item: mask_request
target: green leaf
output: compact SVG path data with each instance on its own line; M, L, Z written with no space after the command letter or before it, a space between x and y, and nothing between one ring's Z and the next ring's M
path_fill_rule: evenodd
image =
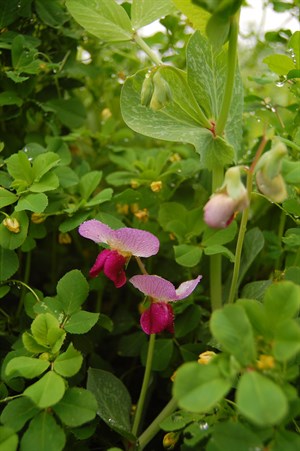
M62 422L66 425L70 427L77 427L94 419L96 415L97 411L97 402L93 394L88 390L81 388L75 387L73 388L69 388L60 402L53 407L54 412L56 413Z
M32 183L32 185L28 189L32 192L39 193L47 191L55 190L59 185L59 180L57 176L54 172L49 172L45 174L44 174L39 181Z
M106 188L101 191L93 197L85 204L87 206L85 207L90 207L94 206L99 205L112 199L113 190L110 188Z
M39 182L44 175L53 168L56 167L59 162L60 159L58 155L53 152L45 152L43 153L38 155L34 160L32 166L32 171L34 178L34 182Z
M0 187L0 208L10 205L18 200L18 196L2 187Z
M98 409L97 413L104 422L111 428L122 436L130 440L134 439L131 433L130 415L131 407L131 398L124 384L115 376L111 373L104 370L89 368L88 373L87 388L95 395L98 405Z
M234 220L227 228L220 230L213 229L211 228L207 228L204 233L202 243L203 246L222 245L223 245L230 242L235 238L237 231L237 224Z
M294 58L296 62L296 68L299 69L300 69L300 31L295 31L297 32L294 32L289 41L288 46L289 49L293 49L294 57Z
M288 403L284 393L280 387L274 382L263 375L254 371L247 372L242 375L238 384L236 396L236 401L238 409L246 418L259 427L265 427L277 424L284 418L288 411Z
M79 226L82 222L86 220L90 213L89 211L82 211L72 215L72 216L68 218L59 225L59 231L63 233L69 232Z
M63 25L68 18L68 17L62 4L59 0L53 0L45 2L42 0L35 0L35 5L37 13L41 20L43 22L51 27L57 28Z
M23 356L19 356L12 359L8 362L5 371L6 375L10 378L19 376L24 377L28 379L31 379L36 377L43 373L49 366L50 362L36 358Z
M288 281L283 281L278 283L274 283L266 290L264 298L264 302L266 313L268 320L269 324L274 328L285 320L293 318L299 311L300 305L300 287L292 282Z
M52 414L45 410L33 419L24 434L21 441L21 447L22 451L61 451L64 449L66 440L65 434L63 430L56 422Z
M162 17L174 12L174 3L170 0L133 0L131 10L131 16L132 28L137 29L149 24Z
M170 339L157 339L155 343L152 364L152 371L161 371L165 370L168 366L172 357L174 345L173 341ZM141 356L141 360L144 367L146 364L148 346L148 342L142 347Z
M0 94L0 106L11 105L15 105L19 107L23 104L23 100L13 91L6 91L1 93Z
M21 230L17 233L11 232L8 228L4 226L3 221L0 225L0 245L4 248L11 250L13 250L21 246L25 240L27 236L29 220L27 214L23 211L19 212L15 212L9 217L14 219L18 222Z
M273 54L275 55L270 55L264 58L263 61L266 65L267 64L270 70L279 75L285 75L291 70L296 69L295 64L292 59L288 56L283 54Z
M1 29L6 27L12 23L19 17L18 14L18 10L19 0L12 0L8 2L5 2L7 1L2 2L0 12L0 25Z
M34 319L31 325L31 331L34 338L40 345L52 348L57 342L63 340L65 336L65 332L60 328L60 323L52 314L48 313L40 314Z
M57 290L58 298L62 305L63 305L64 311L66 315L72 315L80 310L81 306L86 299L89 291L89 287L88 283L82 274L79 270L72 270L63 276L59 281L57 285Z
M206 247L204 250L205 255L211 255L220 254L226 256L232 262L236 261L235 260L235 256L229 249L224 246L218 245L213 245Z
M1 451L16 451L18 447L18 436L15 432L14 430L9 427L4 426L0 426L0 445Z
M71 342L67 350L59 355L55 360L53 364L53 369L54 367L55 372L65 377L71 377L76 374L77 374L81 367L83 360L82 353L75 349Z
M80 194L83 199L88 200L89 198L99 185L102 178L102 172L100 171L92 171L83 175L80 180L79 187Z
M181 314L176 317L175 322L175 337L178 338L182 337L186 335L197 327L199 326L201 317L201 311L199 306L192 304L187 307Z
M226 305L223 309L214 311L211 317L210 326L213 335L221 345L224 350L235 356L236 359L244 366L254 363L256 356L256 350L253 332L250 322L243 308L238 305Z
M88 332L97 322L99 318L99 313L90 312L82 310L71 315L64 325L64 329L68 332L72 334L83 334Z
M299 353L300 349L300 325L294 320L286 320L281 323L279 327L277 327L274 335L274 339L272 342L273 350L275 359L282 362L286 362L291 359L295 357Z
M210 14L202 8L198 7L193 0L173 0L173 2L180 11L187 17L193 28L202 31L204 34L207 22L210 16Z
M263 444L262 439L257 435L249 428L240 422L225 421L225 422L216 423L213 430L212 439L217 451L231 451L235 450L244 451L248 451L252 449L263 449Z
M66 5L69 11L76 21L90 33L102 40L110 42L130 41L132 38L132 29L131 22L127 14L123 8L113 0L107 0L103 1L99 0L67 0Z
M253 262L262 249L264 245L264 237L262 232L256 227L246 232L245 236L242 255L240 268L238 284L240 284L246 273ZM255 246L252 244L255 243Z
M64 379L53 371L48 371L43 377L33 384L25 389L24 395L30 398L36 405L42 409L49 407L54 405L61 400L65 392L65 383Z
M22 197L19 201L15 208L15 212L16 211L28 210L36 213L40 213L44 211L48 204L48 197L43 193L39 193L41 194L30 194L23 196Z
M6 249L1 246L0 247L0 281L4 281L8 279L18 270L19 266L19 262L17 254L13 251L8 249Z
M72 129L82 126L85 120L86 116L86 111L84 106L80 99L75 97L68 99L56 99L50 100L46 103L42 105L45 111L51 111L55 114L62 124ZM95 16L90 16L92 20Z
M182 365L176 372L176 376L173 387L173 395L178 402L178 406L191 412L204 413L208 412L224 397L231 387L231 381L223 378L217 366L213 365L212 363L208 365L200 365L196 362L189 362Z
M29 419L33 417L38 414L39 410L33 403L30 399L25 397L23 397L10 401L4 409L1 415L1 422L5 425L10 427L17 432L22 429Z
M199 246L183 244L181 245L176 246L172 247L174 248L175 259L178 264L182 266L189 267L193 267L199 263L201 259L203 250Z
M300 447L300 437L298 433L290 431L280 429L275 432L275 436L273 441L272 442L272 451L294 451L299 449Z

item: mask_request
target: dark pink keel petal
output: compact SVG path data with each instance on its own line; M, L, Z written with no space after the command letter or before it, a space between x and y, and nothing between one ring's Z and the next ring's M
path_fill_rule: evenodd
M159 333L165 330L171 333L175 332L174 331L174 315L172 307L168 304L164 302L155 302L141 315L140 322L141 326L143 330L146 334L154 334Z
M118 253L117 251L112 251L108 249L104 249L98 256L95 263L90 271L90 277L96 277L102 270L108 278L114 282L116 288L122 287L126 282L126 275L124 269L126 262L126 258Z

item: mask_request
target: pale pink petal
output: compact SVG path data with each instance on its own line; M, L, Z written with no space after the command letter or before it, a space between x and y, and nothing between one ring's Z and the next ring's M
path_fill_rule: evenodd
M206 204L204 208L204 220L207 225L213 228L225 228L232 222L236 208L237 202L230 197L226 193L214 194Z
M148 257L157 254L159 247L159 241L156 236L149 232L138 229L130 228L123 228L116 230L114 230L112 235L109 240L109 244L112 248L120 250L122 252L127 252L139 257Z
M159 333L165 330L169 331L170 333L174 333L174 315L172 307L168 304L163 302L154 302L141 316L140 323L142 328L145 333L150 334L154 334Z
M97 220L93 219L83 222L79 227L79 234L84 237L92 240L97 243L108 243L114 231L114 230L105 224Z
M168 302L169 301L175 300L177 296L174 285L170 282L165 279L155 275L137 275L128 280L139 290L146 295L158 300L164 301Z
M180 300L187 297L188 296L192 293L202 278L202 277L200 274L196 279L190 280L182 283L176 290L176 300Z

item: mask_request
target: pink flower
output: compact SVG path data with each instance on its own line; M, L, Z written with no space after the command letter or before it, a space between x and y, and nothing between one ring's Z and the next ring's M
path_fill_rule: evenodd
M146 311L142 313L140 321L141 326L144 332L148 334L161 333L164 329L170 332L174 332L174 315L172 307L169 303L171 302L180 300L190 295L194 290L202 278L200 275L195 279L184 282L176 289L172 283L163 278L156 275L136 275L129 280L134 286L147 296L151 297L151 305Z
M124 267L132 255L139 257L147 257L157 254L159 247L159 241L154 235L149 232L132 228L122 228L114 230L105 224L97 220L93 219L82 223L79 228L79 233L84 237L92 240L97 243L103 243L108 245L110 249L105 249L98 255L94 265L90 271L90 277L96 277L102 271L111 280L112 280L117 288L123 286L126 282L126 277Z
M248 206L248 198L246 197L239 199L233 199L225 193L219 193L212 196L206 204L204 208L204 220L207 225L213 228L224 228L228 227L235 217L236 213L242 210Z

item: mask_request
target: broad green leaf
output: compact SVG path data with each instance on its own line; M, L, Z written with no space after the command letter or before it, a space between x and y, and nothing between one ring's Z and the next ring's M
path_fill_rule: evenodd
M227 228L219 230L210 228L207 227L205 231L203 237L202 242L201 244L206 247L208 246L217 245L223 245L230 242L235 238L237 231L237 224L234 220Z
M6 91L1 93L0 94L0 106L11 105L15 105L19 107L23 104L23 100L13 91Z
M286 362L292 358L296 357L300 350L300 325L294 320L289 319L282 322L279 327L277 327L274 335L274 339L272 342L273 350L275 359L282 362Z
M12 428L4 426L0 426L0 447L1 451L16 451L18 447L18 436Z
M18 14L18 10L19 0L12 0L8 2L5 2L7 1L2 2L1 6L0 15L0 27L3 28L7 27L9 25L13 22L19 17Z
M63 328L68 332L72 334L83 334L88 332L97 322L99 318L99 313L90 312L82 310L74 313L70 317L66 322Z
M113 190L110 188L106 188L101 191L89 200L85 205L88 207L99 205L112 199Z
M131 398L126 388L120 379L119 379L111 373L103 370L90 368L88 371L88 375L87 388L95 395L98 405L98 409L97 413L104 422L111 428L127 439L132 439L130 419L131 403Z
M1 246L0 247L0 281L4 281L8 279L18 270L19 266L19 262L17 254L13 251L8 249L6 249Z
M52 414L46 410L42 412L31 421L21 440L21 447L22 451L61 451L64 449L66 440L65 434L62 428L56 422Z
M102 40L112 42L130 41L132 38L132 28L130 19L124 9L114 0L67 0L66 5L69 11L76 21L90 33Z
M140 354L142 348L148 340L147 341L146 335L145 333L141 331L137 331L132 333L128 335L123 335L120 340L118 346L118 355L125 357L138 357Z
M32 168L28 157L24 151L20 151L12 155L6 160L7 169L12 178L16 180L13 183L14 186L17 183L23 183L25 187L30 185L33 181L33 177Z
M173 247L174 249L175 259L178 264L182 266L189 267L193 267L199 263L201 259L203 250L198 246L192 245L182 244Z
M32 170L34 178L35 183L36 182L40 181L43 176L49 171L53 168L57 166L60 160L58 155L53 152L46 152L37 156L34 160L32 166Z
M182 313L175 318L175 337L178 338L183 337L196 328L200 326L201 312L199 306L192 304L187 307Z
M28 332L27 331L22 334L22 341L25 348L28 351L35 354L39 353L48 352L49 350L49 348L38 343L34 337Z
M43 377L33 384L25 389L24 395L30 398L39 408L44 409L50 407L54 405L61 400L65 392L66 387L64 379L53 371L48 371Z
M49 100L47 103L43 104L43 108L46 111L50 111L54 112L57 117L63 124L72 129L82 126L85 120L86 116L86 112L83 104L79 98L73 98L67 99L57 99ZM93 19L94 15L89 18Z
M238 410L249 420L260 427L265 427L277 424L284 418L288 411L288 403L285 395L280 386L265 376L254 371L243 373L237 386L236 401Z
M45 174L44 174L38 182L34 182L29 188L30 192L41 193L47 191L51 191L56 189L59 185L59 180L55 173L53 172L49 172Z
M15 208L15 212L16 211L28 210L36 213L40 213L44 211L48 204L48 197L43 193L39 193L37 194L28 194L26 195L21 197L18 203Z
M94 419L96 415L97 411L97 402L93 394L88 390L81 388L76 387L72 388L69 388L60 402L53 407L54 412L56 413L62 422L66 425L70 427L77 427L81 425Z
M31 330L33 337L37 343L48 348L49 351L54 353L59 351L62 345L65 338L66 334L63 329L60 328L60 323L53 315L49 313L39 314L33 321L31 325Z
M36 358L23 356L19 356L12 359L8 362L5 371L6 375L10 378L15 377L23 377L29 379L35 378L44 372L49 366L50 362Z
M236 359L244 366L254 363L256 356L256 347L252 328L249 320L243 308L238 305L226 305L224 308L214 311L211 317L210 326L212 333L224 350L235 356Z
M78 373L82 365L83 359L81 352L75 349L71 342L67 350L59 355L55 360L53 364L54 371L62 376L66 377L70 377Z
M174 5L172 0L132 0L131 15L132 28L137 29L149 24L162 17L166 15L170 14L174 12Z
M189 362L182 365L176 372L176 376L173 387L173 397L177 400L180 407L191 412L202 413L200 412L206 413L212 408L224 397L231 387L231 381L223 378L217 366L212 364L208 365L200 365L196 362Z
M68 18L68 16L64 8L62 3L58 0L53 0L45 2L42 0L35 0L35 5L37 13L40 18L43 22L51 27L57 28L63 25Z
M271 71L272 71L279 75L285 75L291 70L296 69L295 64L292 59L292 58L286 55L282 54L274 54L266 57L263 60L264 63L267 64Z
M235 450L242 451L246 451L263 448L263 444L262 440L259 435L254 433L251 429L240 422L224 421L226 422L220 422L215 424L212 436L212 439L216 447L216 451L231 451Z
M223 97L227 70L227 54L225 50L218 51L213 48L207 39L198 32L195 32L189 41L187 48L187 75L189 86L194 93L199 104L209 119L215 122L219 115ZM236 156L240 147L242 135L243 87L238 67L236 72L232 99L225 131L225 141L234 148ZM225 163L230 162L228 159Z
M10 427L16 432L22 429L28 420L35 416L39 411L39 410L29 398L25 397L22 397L17 399L10 401L4 409L1 415L1 422L5 425Z
M300 447L300 438L299 433L286 430L280 428L275 432L274 439L272 442L272 451L294 451L299 449Z
M243 248L240 268L238 285L240 284L244 277L247 271L255 259L262 249L264 245L264 237L262 232L256 227L246 232ZM255 243L255 246L252 244Z
M214 255L219 254L223 255L228 258L232 262L236 261L235 260L235 256L229 249L224 246L220 245L210 245L212 246L207 246L204 250L205 255Z
M172 0L178 9L187 17L193 28L199 30L204 33L206 28L207 22L211 15L206 11L198 6L191 0Z
M72 315L80 310L81 306L86 299L89 291L89 287L88 283L82 274L79 270L72 270L63 276L59 281L57 285L57 292L59 300L63 306L65 314Z
M10 205L18 200L18 196L2 187L0 187L0 208Z
M172 339L166 339L162 338L156 340L154 350L152 364L152 371L161 371L166 370L168 366L172 357L173 350L174 346ZM144 367L146 364L148 346L148 342L142 347L141 356L141 360Z
M288 45L289 49L292 49L294 54L294 58L296 62L296 69L300 69L300 31L295 31L297 32L294 32L289 41Z
M83 175L80 180L79 187L80 194L83 199L88 200L89 198L99 185L102 177L102 172L100 171L92 171L85 174Z
M279 324L287 319L293 318L299 311L300 305L300 287L292 282L288 281L283 281L278 283L274 283L266 290L264 298L264 303L267 317L270 324L274 329Z
M63 233L69 232L70 231L78 227L81 223L87 219L91 212L87 211L81 211L79 212L74 214L70 217L68 218L59 225L59 231Z
M177 411L173 413L167 417L161 422L160 423L160 428L165 431L174 431L182 429L190 423L196 420L197 418L198 417L194 413L188 412L184 410L177 410ZM199 420L200 420L204 417L201 413L199 416ZM199 426L197 422L198 428Z
M9 230L2 222L0 225L0 245L4 248L11 250L13 250L21 246L25 240L27 236L29 220L27 214L22 211L20 212L14 212L10 217L18 222L19 226L19 232L15 233Z
M272 329L268 329L266 312L262 303L255 299L238 299L236 304L242 306L246 313L248 318L250 321L253 329L257 335L265 336L270 337L270 333L272 338Z

